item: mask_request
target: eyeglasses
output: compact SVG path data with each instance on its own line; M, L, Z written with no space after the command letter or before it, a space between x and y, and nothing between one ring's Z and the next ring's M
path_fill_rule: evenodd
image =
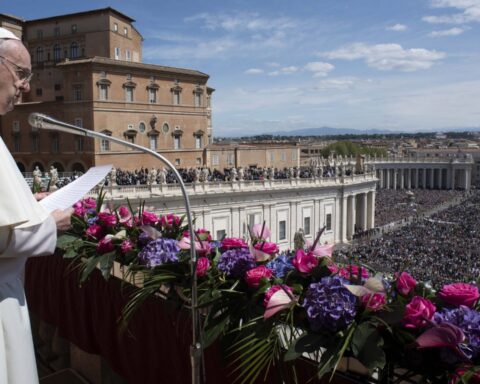
M7 58L3 56L0 56L0 60L1 58L10 64L15 67L15 76L23 83L29 83L33 76L33 73L29 70L21 67L16 64Z

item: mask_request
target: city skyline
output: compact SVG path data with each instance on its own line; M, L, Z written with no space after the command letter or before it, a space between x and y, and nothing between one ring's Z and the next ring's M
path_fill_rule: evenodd
M2 12L29 20L110 6L136 20L134 25L144 38L143 62L196 69L211 75L209 83L216 90L213 101L213 128L216 136L254 134L326 126L337 128L400 130L407 132L419 130L443 130L462 127L480 128L480 79L478 42L480 15L480 0L447 0L365 1L361 3L352 1L303 1L300 6L283 0L274 2L235 1L199 3L187 0L179 4L169 0L160 4L149 1L129 3L118 1L85 1L75 6L54 1L35 4L21 0L3 6Z

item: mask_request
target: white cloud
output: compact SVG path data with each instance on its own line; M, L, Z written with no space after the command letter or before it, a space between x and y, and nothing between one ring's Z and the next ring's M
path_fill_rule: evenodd
M404 31L407 29L407 26L402 24L394 24L396 25L388 26L386 29L388 30L395 31L399 32Z
M256 68L251 68L247 70L244 73L248 75L256 75L264 73L264 70Z
M353 60L363 59L369 67L375 68L381 70L388 70L397 69L409 72L423 69L427 69L434 65L435 61L445 58L446 54L442 52L420 48L404 49L400 44L384 44L370 45L363 43L355 43L333 51L323 53L319 54L330 59Z
M314 87L314 89L322 91L325 90L345 90L352 89L358 81L358 79L353 77L340 77L336 78L323 79Z
M292 74L293 73L298 72L299 68L295 66L286 66L288 67L283 67L278 70L277 70L267 73L271 76L275 76Z
M298 25L295 20L286 17L272 18L261 17L258 13L241 12L231 14L219 13L220 14L202 13L183 19L187 22L194 22L199 21L203 22L206 29L215 30L221 29L232 32L245 30L252 31L260 31L283 30L294 28Z
M335 68L332 64L324 62L308 62L304 67L304 69L308 71L313 72L315 78L316 77L324 77Z
M444 30L433 31L428 34L428 36L433 37L453 36L456 36L462 34L467 29L463 28L461 28L455 27L450 29Z
M460 13L454 13L446 15L436 16L427 16L423 17L423 20L429 23L438 24L463 24L473 22L480 22L480 0L431 0L430 4L432 8L454 8L460 11Z

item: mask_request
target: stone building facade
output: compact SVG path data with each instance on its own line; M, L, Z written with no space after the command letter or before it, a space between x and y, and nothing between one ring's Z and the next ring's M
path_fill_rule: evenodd
M195 70L142 63L142 44L143 38L133 25L133 19L111 8L96 10L35 20L24 21L4 15L0 15L3 25L21 35L32 57L32 69L35 75L30 84L31 90L14 111L1 118L1 129L0 134L14 156L21 170L30 171L37 166L46 170L53 164L60 172L77 170L83 171L92 166L112 163L121 168L130 169L158 165L155 159L147 155L105 142L44 131L40 132L28 125L28 115L32 112L44 113L65 122L108 134L160 151L178 167L206 166L205 149L212 139L211 97L214 90L207 86L209 75Z

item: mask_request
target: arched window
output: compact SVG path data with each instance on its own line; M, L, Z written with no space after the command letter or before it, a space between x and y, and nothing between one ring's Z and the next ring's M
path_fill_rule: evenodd
M57 44L55 44L53 50L54 61L57 62L59 62L61 59L61 47Z
M70 46L70 58L72 58L73 59L78 57L78 44L76 42L72 42Z

